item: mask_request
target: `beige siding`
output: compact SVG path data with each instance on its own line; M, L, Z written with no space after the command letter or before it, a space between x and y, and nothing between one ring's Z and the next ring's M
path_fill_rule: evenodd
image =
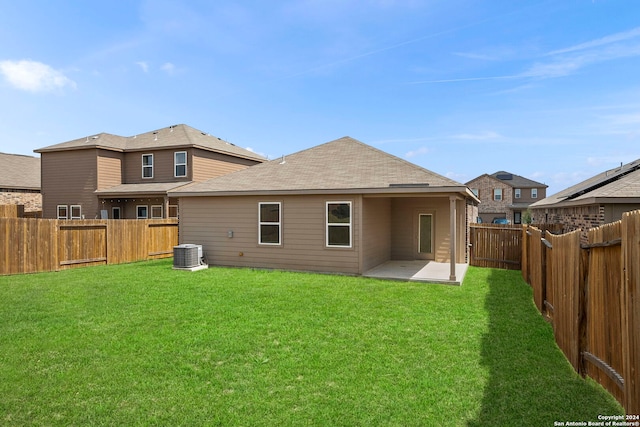
M57 218L57 205L82 205L82 212L86 218L94 218L98 213L98 204L97 197L94 193L97 183L97 158L98 154L96 149L89 149L63 152L45 152L41 154L42 164L43 218Z
M392 243L391 258L395 260L407 260L418 259L422 257L418 252L418 223L420 214L433 214L433 234L434 252L431 258L438 262L449 262L450 256L450 230L449 197L431 198L409 198L394 198L391 203L392 221L391 229ZM458 242L464 241L464 201L458 205Z
M128 184L150 183L157 182L170 182L191 181L191 175L192 149L171 149L169 150L154 150L130 152L125 154L124 171L124 182ZM174 153L182 151L187 151L187 176L178 178L174 177ZM142 178L142 156L148 154L153 154L153 178Z
M363 270L366 271L389 260L391 256L391 200L388 198L364 198L362 211L363 221L362 243L363 261Z
M219 265L342 273L349 274L361 274L361 267L359 261L359 222L358 218L360 207L359 197L331 196L305 196L255 197L190 197L180 199L180 243L202 244L208 263L212 265ZM348 201L352 201L353 212L352 216L353 248L326 248L325 243L325 217L326 201ZM282 202L282 246L264 246L258 244L258 202ZM233 237L228 237L229 231L233 232Z
M97 163L98 172L97 177L97 189L103 189L122 184L122 172L123 154L121 153L102 150L99 150L98 154Z
M201 181L244 169L255 164L255 161L227 156L219 153L215 153L198 149L195 149L192 161L193 181Z

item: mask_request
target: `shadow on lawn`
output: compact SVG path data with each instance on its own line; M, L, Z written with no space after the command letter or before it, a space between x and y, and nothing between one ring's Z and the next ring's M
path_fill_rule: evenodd
M484 391L481 410L477 418L468 423L469 427L522 425L535 426L553 426L555 421L598 421L598 415L622 414L621 409L613 397L593 381L584 379L576 373L554 342L552 327L544 320L533 304L531 288L522 280L519 271L493 270L486 269L489 289L485 302L485 307L488 313L488 330L482 340L482 363L487 371L488 378Z

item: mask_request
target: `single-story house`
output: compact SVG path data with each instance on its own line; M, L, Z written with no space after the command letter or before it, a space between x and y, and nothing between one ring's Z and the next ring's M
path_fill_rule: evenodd
M561 223L564 227L563 232L578 230L586 231L591 228L620 220L624 212L640 209L640 159L627 164L623 164L615 169L608 170L535 203L529 206L537 223Z
M374 267L391 260L431 260L450 264L450 279L456 281L455 264L468 262L469 224L477 218L478 200L466 186L351 138L345 137L220 177L170 190L170 196L178 198L181 213L179 229L180 243L202 244L207 263L213 265L283 269L361 275Z
M40 158L31 156L12 154L0 153L0 205L21 205L23 211L22 215L34 217L41 216L42 207Z

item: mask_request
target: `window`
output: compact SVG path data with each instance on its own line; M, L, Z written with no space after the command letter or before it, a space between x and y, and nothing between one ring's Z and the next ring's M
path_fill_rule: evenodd
M159 219L163 218L163 209L162 205L155 205L151 206L151 218L154 219Z
M521 189L517 188L516 187L514 194L515 199L520 199L521 197Z
M142 178L153 178L153 154L145 154L143 155L142 156Z
M531 191L531 198L535 199L536 198L538 197L537 190L537 188L532 188Z
M515 213L514 211L514 224L521 224L522 220L522 215L520 211L516 211Z
M352 225L351 216L351 202L326 202L326 208L326 245L329 247L351 247L351 229Z
M280 245L281 239L281 202L259 202L259 244L268 245Z
M82 219L81 208L81 206L79 205L71 205L70 207L70 211L71 215L70 218L73 219Z
M174 152L174 177L187 177L187 152Z
M169 209L168 216L170 218L178 218L178 205L169 205Z
M497 201L501 201L502 199L502 190L501 188L498 188L494 189L494 200Z
M148 206L144 205L138 205L137 208L137 219L147 219L148 217Z
M115 219L120 219L121 217L121 212L120 207L113 207L112 210L112 218Z
M66 205L58 205L57 208L57 219L68 219L68 209Z
M471 190L474 195L479 198L479 189L475 188L472 188Z

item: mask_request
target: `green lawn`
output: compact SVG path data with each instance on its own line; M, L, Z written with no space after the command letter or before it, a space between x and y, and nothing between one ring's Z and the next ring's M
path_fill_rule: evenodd
M521 279L520 272L470 268L462 287L313 274L217 268L196 272L173 271L169 260L71 270L55 273L0 277L0 425L147 425L298 426L302 425L387 426L553 426L554 421L596 421L599 414L623 414L618 403L599 386L576 375L554 343L551 329L534 308L530 289Z

